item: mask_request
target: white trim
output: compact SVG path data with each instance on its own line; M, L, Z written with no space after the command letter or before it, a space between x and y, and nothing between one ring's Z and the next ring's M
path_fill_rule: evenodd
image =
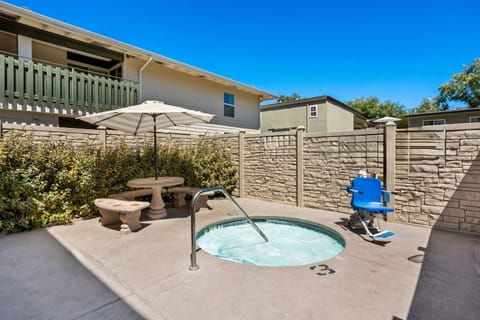
M472 116L469 118L469 122L472 123L476 123L480 122L480 116ZM477 119L477 121L472 121L472 119Z
M139 57L146 60L150 57L155 61L162 62L164 66L193 76L197 76L219 84L234 88L237 90L258 96L262 102L263 101L274 99L276 96L265 91L260 90L256 88L198 68L189 65L166 57L107 37L54 19L34 12L29 10L0 1L0 10L10 15L19 17L18 22L37 27L38 22L50 31L70 38L89 43L94 43L112 50Z
M235 108L236 110L235 103L235 94L227 92L224 92L224 111L223 116L229 118L235 118ZM229 116L225 114L225 106L234 108L233 109L233 116ZM231 95L233 98L233 104L226 102L225 101L225 95Z
M446 120L444 119L429 119L427 120L423 120L422 122L422 126L441 125L445 125L446 124ZM431 124L425 124L426 121L432 121L433 123ZM443 121L443 123L434 123L437 122L438 121Z
M318 105L307 105L308 110L308 114L309 118L318 118ZM311 115L314 113L316 115Z

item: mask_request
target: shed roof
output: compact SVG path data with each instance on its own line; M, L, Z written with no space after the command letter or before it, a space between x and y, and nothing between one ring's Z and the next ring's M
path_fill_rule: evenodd
M464 113L467 114L469 113L480 112L480 107L476 108L471 108L459 109L442 111L434 112L430 112L418 113L406 115L403 117L407 118L420 117L424 116L428 116L435 115L433 116L440 115L456 114L460 114Z

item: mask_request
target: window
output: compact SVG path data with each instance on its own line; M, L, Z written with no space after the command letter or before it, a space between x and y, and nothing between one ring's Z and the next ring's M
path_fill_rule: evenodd
M433 120L423 120L423 126L436 125L444 125L445 123L445 119L435 119Z
M309 118L314 118L318 117L318 109L317 105L310 105L312 106L308 106L309 114Z
M480 122L480 116L473 116L475 117L470 117L470 123L475 123Z
M273 128L267 130L270 132L274 132L272 133L281 132L288 132L294 130L296 130L296 127L291 127L289 128Z
M224 116L229 117L234 117L235 115L235 98L233 94L228 93L224 93Z

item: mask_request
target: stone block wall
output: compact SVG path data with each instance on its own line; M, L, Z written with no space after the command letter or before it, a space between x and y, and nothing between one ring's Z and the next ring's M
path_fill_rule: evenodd
M242 184L244 196L285 203L293 205L299 203L297 197L303 194L303 206L351 213L350 196L345 193L345 189L360 170L366 170L371 175L376 172L382 178L384 170L384 130L369 129L328 135L305 134L303 138L303 153L298 156L297 134L249 134L244 136L242 151L239 134L232 134L203 138L213 139L228 151L239 174L239 179L234 195L239 196L239 189ZM395 155L395 189L399 194L395 196L395 221L465 231L480 232L480 124L466 124L418 129L397 130ZM108 145L122 140L133 147L153 144L152 134L133 136L118 131L3 125L1 132L3 136L15 133L30 133L35 141L62 141L74 144ZM158 134L158 145L189 145L197 143L199 137ZM303 172L302 191L297 188L297 172ZM243 168L239 167L243 158Z
M383 130L363 130L340 135L306 135L304 139L304 205L308 207L317 208L347 213L353 213L350 204L351 198L346 192L346 187L351 184L351 179L358 175L359 170L366 170L369 175L383 174Z
M480 125L464 125L447 126L436 129L410 130L397 131L396 148L396 191L400 193L396 197L396 221L425 225L443 228L476 232L480 232Z
M1 132L2 136L7 136L16 134L23 135L27 135L31 136L34 142L40 142L55 141L69 143L75 146L86 144L93 145L99 145L103 142L100 138L100 134L102 134L99 130L77 129L52 127L36 126L29 126L17 125L3 124Z
M237 170L237 177L239 173L239 163L240 159L239 146L239 136L236 134L227 134L225 135L219 136L211 138L212 139L221 146L228 152L230 153L231 157L232 164ZM237 179L237 185L235 189L231 194L235 196L239 196L239 185L240 181Z
M274 135L270 136L254 135L245 137L244 146L244 180L245 196L254 198L265 199L292 204L296 204L296 135L286 134L284 135Z
M131 147L142 147L146 145L153 146L153 133L140 134L135 136L131 134L127 134L117 130L97 129L80 129L61 127L31 126L23 125L3 124L1 130L1 135L6 136L14 134L27 135L31 136L34 142L38 142L55 141L69 143L75 146L85 145L91 145L104 146L113 145L120 142L124 142ZM183 146L187 146L196 143L198 138L197 136L177 135L157 133L157 145L168 145L173 144Z

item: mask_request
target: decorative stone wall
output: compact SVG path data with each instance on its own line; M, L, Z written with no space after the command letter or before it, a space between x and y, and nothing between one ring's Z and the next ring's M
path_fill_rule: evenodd
M3 124L1 130L2 137L14 134L27 135L31 136L34 142L38 142L55 141L69 143L75 146L85 145L91 145L104 146L113 145L120 142L124 142L131 147L142 147L146 145L153 146L153 133L140 134L135 136L131 134L127 134L117 130L97 129L80 129L60 127L32 126L28 126L7 124ZM158 133L157 140L158 145L169 145L171 144L187 146L197 142L198 136L175 135Z
M276 135L268 136L254 135L245 137L244 148L244 177L245 196L254 198L265 199L292 204L296 204L296 139L295 135L290 135Z
M239 155L240 157L239 148L239 136L236 134L225 134L227 135L218 136L213 138L215 141L217 143L224 148L228 152L230 153L231 157L232 164L237 170L237 178L239 173ZM240 182L238 178L235 190L231 194L235 196L239 196L239 186Z
M69 143L75 146L86 144L93 145L100 145L102 142L99 135L103 133L98 130L78 129L62 128L38 126L27 126L3 124L1 132L2 136L7 136L15 134L24 135L30 135L34 142L38 142L55 141Z
M397 131L396 190L400 194L396 196L396 220L398 221L458 230L480 232L480 124L447 126L436 129Z
M232 134L205 138L213 139L228 151L243 183L244 196L297 205L297 196L302 194L297 188L297 164L303 168L303 206L351 213L350 196L346 194L345 189L360 170L366 170L371 175L376 172L382 177L384 169L384 130L370 129L331 135L305 134L303 141L303 153L298 164L297 134L245 135L243 141L243 150L240 150L239 135ZM399 194L395 196L395 220L399 222L417 224L457 230L480 232L480 124L468 124L422 129L397 130L396 139L395 189ZM74 144L108 145L117 141L124 141L133 147L153 144L152 134L133 136L118 131L3 125L1 132L3 136L15 133L30 133L35 141L63 141ZM189 145L197 143L199 137L158 134L158 145ZM241 184L239 180L233 194L238 196ZM241 158L245 164L240 168Z
M383 175L383 130L363 130L340 135L306 135L304 141L304 203L306 207L318 208L347 213L353 213L350 204L351 198L346 192L346 187L351 184L351 179L358 175L359 170L366 170L369 175L378 174Z

